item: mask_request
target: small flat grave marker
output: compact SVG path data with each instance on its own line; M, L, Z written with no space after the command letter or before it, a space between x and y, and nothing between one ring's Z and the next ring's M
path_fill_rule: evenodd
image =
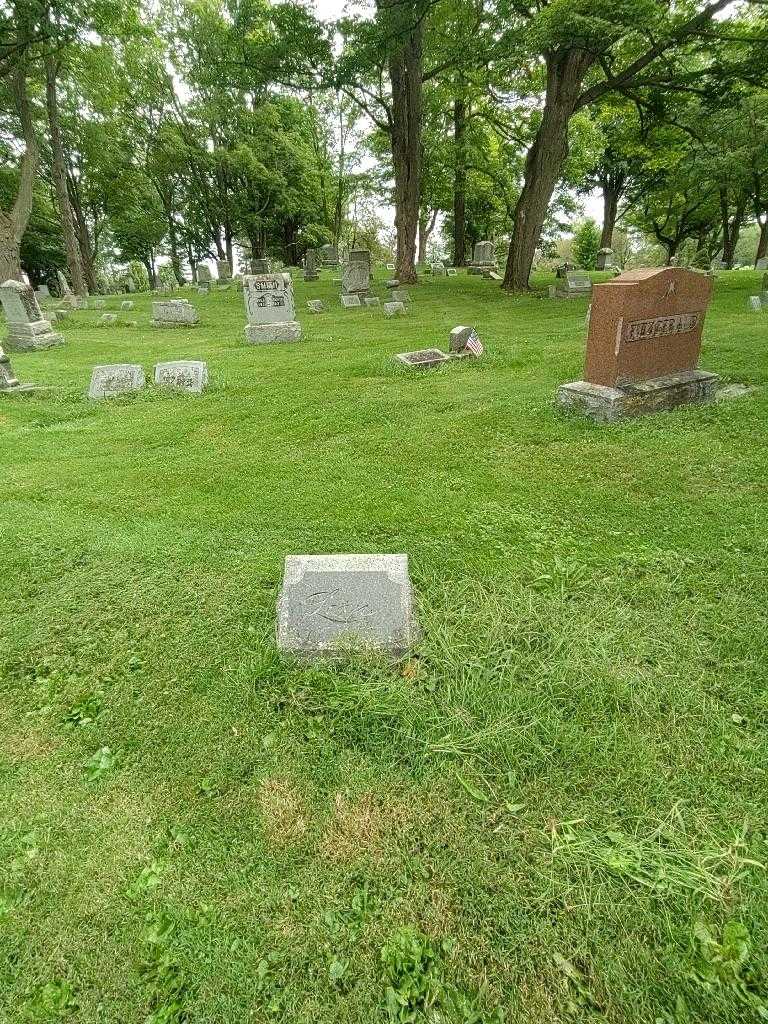
M93 300L93 309L102 309L106 308L106 300L97 298Z
M112 325L116 323L118 319L118 315L115 313L103 313L99 320L100 324L105 326Z
M758 295L754 295L749 297L749 307L752 312L762 312L763 305L762 304L761 297Z
M112 364L96 366L93 370L88 395L89 399L101 399L115 396L143 389L145 385L145 374L142 366L137 364Z
M425 349L416 351L396 354L394 358L398 362L410 368L417 369L426 369L434 367L450 361L449 356L437 349Z
M370 307L377 307L381 305L379 297L373 297L365 297L364 302L365 306Z
M324 302L319 299L313 299L307 301L307 306L312 314L318 314L324 312L326 308Z
M407 554L340 554L336 555L291 555L286 557L283 580L277 606L276 641L281 651L304 657L338 656L351 652L378 652L396 656L404 655L418 639L418 631Z
M361 297L357 294L348 294L342 293L340 297L342 305L345 308L362 307Z
M158 363L154 368L154 383L159 386L200 394L208 382L207 362L195 360L177 360Z
M449 267L447 268L446 269L446 275L449 276L457 276L457 269L454 267Z
M121 303L121 310L129 311L134 309L134 302L131 300L123 300Z
M385 302L382 307L386 317L392 317L398 315L404 315L406 311L404 303L399 301Z
M176 327L193 326L199 324L199 315L195 307L187 299L174 299L170 300L152 302L152 317L151 324L155 327Z

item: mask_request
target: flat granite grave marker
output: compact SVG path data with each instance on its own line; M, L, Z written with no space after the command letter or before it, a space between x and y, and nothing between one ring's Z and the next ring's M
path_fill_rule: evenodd
M325 311L326 307L323 301L319 299L313 299L307 301L307 306L312 314L317 314Z
M152 302L152 318L151 323L153 327L176 327L193 326L199 324L199 315L195 307L185 298Z
M106 308L106 300L98 298L95 298L93 301L92 308L97 309L102 309Z
M116 323L118 319L118 315L115 313L105 313L100 317L99 321L101 325L111 325Z
M176 360L157 363L154 368L154 385L200 394L208 382L207 362L196 360Z
M246 275L243 279L243 292L248 323L245 329L246 342L253 344L294 341L301 339L301 326L295 318L295 306L292 280L288 272L262 275Z
M457 276L458 270L454 267L447 267L446 270L446 275L449 276Z
M121 310L125 311L129 311L134 309L134 302L131 300L123 300L121 303Z
M89 399L100 399L113 397L143 389L145 385L145 374L142 366L137 364L113 364L109 365L101 365L94 367L88 393Z
M411 301L410 296L408 292L404 290L393 290L391 293L392 301L404 303L408 303Z
M351 652L377 652L400 656L408 652L418 638L418 628L406 554L339 554L335 555L291 555L286 557L282 585L277 605L276 641L279 649L293 655L308 657L338 656Z
M410 352L398 353L393 357L396 361L410 368L417 369L427 369L450 361L450 357L441 351L433 348Z
M393 301L391 302L385 302L382 307L386 317L392 317L398 315L404 315L406 312L406 308L403 302L399 301Z
M33 290L29 285L13 280L7 280L0 288L0 299L8 324L8 333L4 343L9 351L29 351L40 350L64 343L63 336L53 331L51 323L44 319Z
M373 296L375 297L365 297L364 302L365 306L372 307L377 307L381 305L379 297Z
M389 271L393 271L396 269L396 265L393 263L387 263L385 268Z
M342 293L340 297L342 305L345 308L361 307L362 305L360 294L350 294Z
M712 278L681 268L665 268L630 271L594 288L585 363L584 379L561 386L557 394L557 403L562 407L576 409L598 420L609 421L624 417L671 409L683 404L710 402L714 397L718 380L716 375L698 369L703 324L712 293Z

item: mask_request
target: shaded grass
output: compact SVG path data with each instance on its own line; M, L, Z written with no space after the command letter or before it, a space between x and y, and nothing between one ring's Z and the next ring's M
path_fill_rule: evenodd
M766 849L766 376L765 321L745 309L755 274L721 275L706 327L703 366L757 387L738 402L606 427L553 413L556 384L580 376L586 303L507 298L487 282L470 277L425 280L406 319L385 321L379 309L341 311L330 280L297 287L299 310L308 294L328 299L333 311L303 318L305 340L295 345L246 347L241 297L232 292L196 297L202 326L162 333L149 328L149 298L136 298L138 328L100 328L97 311L74 313L64 326L67 347L13 358L19 377L55 386L46 396L3 401L0 749L0 1019L52 1019L50 984L76 1020L315 1021L386 1021L381 953L407 925L446 945L434 970L467 1001L456 1020L504 1009L509 1020L742 1021L758 1012L736 985L698 982L697 921L720 935L727 921L743 921L753 942L743 972L750 995L766 1000ZM285 553L325 551L407 551L425 633L416 658L396 670L372 660L340 668L280 662L273 647L274 605ZM207 358L212 385L200 399L147 392L103 404L83 400L93 363ZM392 352L445 344L451 326L475 324L489 356L422 375L397 369ZM109 767L89 783L89 763L106 746Z

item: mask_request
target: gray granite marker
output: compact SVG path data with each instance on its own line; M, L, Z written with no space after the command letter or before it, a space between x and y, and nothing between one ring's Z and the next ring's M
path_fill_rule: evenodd
M154 368L154 383L158 386L188 391L194 393L201 393L208 382L207 362L195 360L177 360L157 363Z
M295 305L292 278L287 272L261 275L246 275L243 279L243 292L248 323L245 330L246 341L252 344L295 341L301 339L301 326L295 318Z
M8 324L8 333L4 343L10 351L30 351L44 349L64 343L63 336L53 331L50 321L44 319L33 290L30 286L14 280L7 280L0 288L0 299Z
M137 364L113 364L94 367L88 394L89 399L101 399L115 396L143 389L145 385L145 374L142 366Z
M408 559L406 554L341 554L337 555L294 555L286 557L282 587L278 600L276 637L279 650L301 656L326 656L343 654L352 651L376 651L398 656L407 652L419 637L408 567Z

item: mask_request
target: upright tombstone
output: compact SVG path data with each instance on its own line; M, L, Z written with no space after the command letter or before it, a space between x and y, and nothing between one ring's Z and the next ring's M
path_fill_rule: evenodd
M123 300L121 303L121 310L125 311L129 311L134 309L134 302L131 300Z
M145 374L142 366L138 364L113 364L94 367L88 394L89 399L101 399L111 397L143 389L145 385Z
M588 334L584 379L561 386L556 396L560 407L575 409L598 420L609 421L623 417L668 410L684 404L708 402L714 398L718 379L716 375L698 369L703 324L712 293L712 278L681 268L666 268L630 271L594 288Z
M406 308L404 303L400 301L392 301L390 302L385 302L382 307L385 316L389 318L399 315L405 315L406 311Z
M319 252L322 265L334 268L339 266L339 259L338 246L327 244L320 248Z
M50 290L46 284L41 284L35 291L35 295L39 302L40 301L50 298Z
M4 345L11 351L25 351L45 349L65 342L63 336L53 331L51 323L44 319L33 290L30 286L15 280L7 280L0 288L0 299L8 324L8 332Z
M262 275L271 273L271 268L270 261L265 258L252 258L250 261L250 271L251 275Z
M10 359L0 346L0 394L15 394L26 393L40 389L37 385L29 384L22 384L16 377L11 365Z
M347 294L366 294L370 289L371 270L370 253L366 250L352 250L348 261L342 267L342 293Z
M476 243L474 247L473 260L468 266L468 274L482 275L483 271L495 268L495 244L491 241L482 241Z
M768 257L762 257L757 259L755 265L755 269L759 271L763 271L768 270Z
M319 276L318 271L318 257L317 250L313 249L308 249L305 256L303 275L304 281L313 281L318 280Z
M224 259L217 259L216 263L218 279L223 282L229 282L232 278L232 272L228 260Z
M261 275L246 275L243 280L243 292L248 323L245 330L246 341L253 344L273 342L285 342L299 340L301 336L301 326L295 318L295 306L292 280L289 273L277 273Z
M207 362L196 360L176 360L157 363L154 368L154 382L157 386L186 391L197 394L201 393L208 382Z
M749 296L748 302L749 304L749 309L753 312L762 312L763 307L762 303L761 296L757 295Z
M601 271L613 269L614 265L614 257L613 250L609 247L605 247L598 251L596 267L597 270Z
M212 281L212 276L210 268L205 264L199 264L197 267L197 283L201 286L210 285Z
M199 315L195 307L187 299L171 299L173 300L157 301L152 303L152 318L151 323L153 327L174 327L193 326L199 324Z
M478 358L484 354L484 347L474 327L458 326L451 330L449 337L449 354L456 358L472 356Z
M329 657L357 651L382 653L398 657L408 652L418 639L418 626L406 554L340 554L336 555L292 555L286 557L283 580L277 607L276 639L279 650L301 657Z
M72 295L72 291L64 274L60 269L56 271L60 294L63 297Z

